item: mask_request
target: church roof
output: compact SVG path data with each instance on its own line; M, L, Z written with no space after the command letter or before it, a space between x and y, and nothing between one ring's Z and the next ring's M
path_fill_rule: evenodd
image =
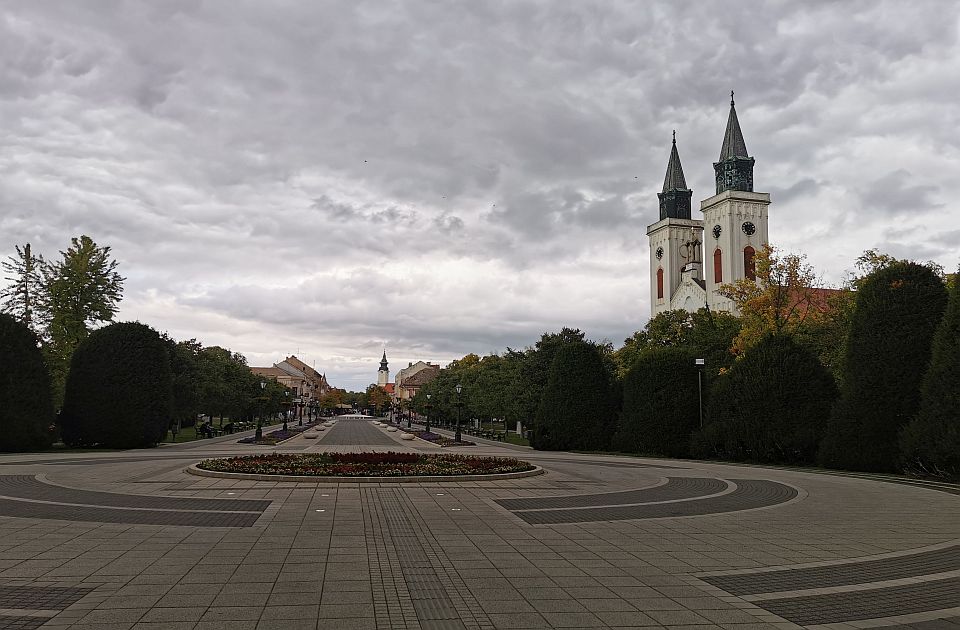
M727 125L719 158L720 162L732 158L745 158L749 157L735 108L733 97L733 92L731 92L731 97L730 110Z
M662 192L666 192L670 190L686 190L687 188L685 180L676 145L675 132L674 133L672 146L664 181Z

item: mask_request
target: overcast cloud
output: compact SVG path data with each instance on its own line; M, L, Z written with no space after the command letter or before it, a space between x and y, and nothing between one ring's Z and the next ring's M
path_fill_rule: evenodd
M748 148L755 159L756 191L771 191L770 237L779 248L806 253L828 282L839 283L860 252L871 247L956 268L960 257L960 104L960 4L950 1L703 3L688 2L467 0L459 2L106 1L50 2L0 1L0 257L27 241L51 259L81 232L112 248L127 282L120 317L241 352L255 365L271 364L294 352L339 386L358 390L373 380L384 343L393 371L417 359L439 361L530 344L543 332L570 325L618 345L649 318L646 226L658 218L656 193L663 181L672 128L695 201L710 196L732 88Z

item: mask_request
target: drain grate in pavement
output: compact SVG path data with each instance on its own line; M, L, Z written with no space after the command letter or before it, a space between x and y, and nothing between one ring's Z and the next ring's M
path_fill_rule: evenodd
M699 579L735 595L744 595L861 584L926 575L960 569L960 545L908 555L825 566L791 569L732 575L705 576Z
M619 505L646 503L674 500L689 499L721 492L729 486L725 480L713 478L698 478L674 477L668 479L666 484L652 487L626 491L581 495L546 497L497 499L496 503L509 510L522 510Z
M769 600L758 602L765 609L788 620L801 625L806 625L847 622L932 611L954 607L960 602L960 577L901 586L858 591Z
M22 586L0 586L0 608L5 609L58 610L63 609L78 601L88 593L90 589L82 588L37 586L24 585Z

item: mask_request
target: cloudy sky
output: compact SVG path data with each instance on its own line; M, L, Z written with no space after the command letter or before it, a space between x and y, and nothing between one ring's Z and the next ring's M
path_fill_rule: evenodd
M120 319L137 319L176 336L229 347L261 366L295 352L338 386L358 390L373 380L384 343L394 370L418 359L438 361L528 345L546 331L570 325L617 344L649 319L647 226L658 218L656 193L663 181L672 128L695 202L713 194L713 163L719 152L732 88L759 190L771 192L770 236L777 247L806 254L828 283L838 283L867 247L956 268L960 257L960 58L957 2L890 1L723 3L564 0L364 1L0 1L0 258L26 242L51 259L80 233L111 247L127 280Z

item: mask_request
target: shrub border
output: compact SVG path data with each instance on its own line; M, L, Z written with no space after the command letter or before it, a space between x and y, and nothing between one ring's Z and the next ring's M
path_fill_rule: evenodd
M231 479L243 479L261 481L283 481L325 483L391 483L454 482L517 479L540 475L546 472L542 467L535 465L532 470L504 473L456 475L368 477L342 476L282 475L251 473L236 473L206 470L198 468L196 464L192 464L183 470L189 474L200 476Z

